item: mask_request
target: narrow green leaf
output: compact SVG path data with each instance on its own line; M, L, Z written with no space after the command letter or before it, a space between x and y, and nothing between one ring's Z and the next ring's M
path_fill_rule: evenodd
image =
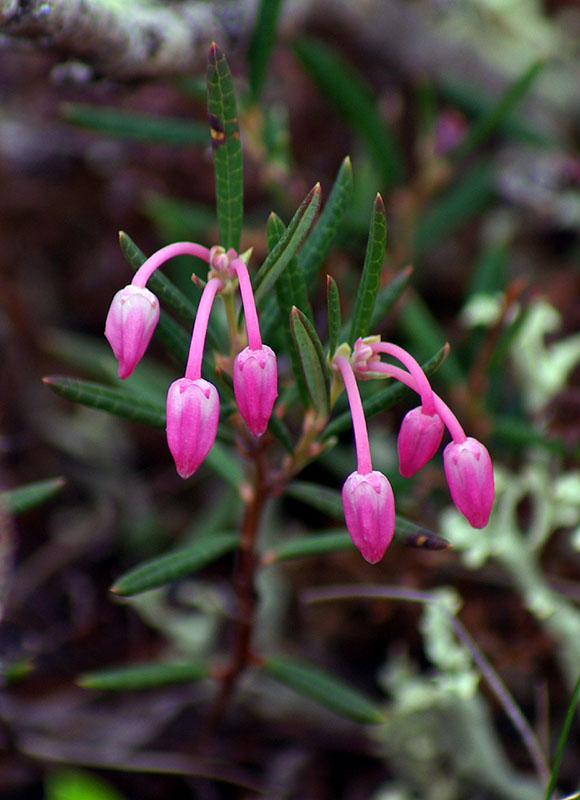
M527 420L513 415L496 415L494 419L493 436L516 445L528 447L540 447L548 452L580 459L580 445L575 447L562 438L551 437L547 438L543 432Z
M494 194L494 173L489 163L482 160L459 178L439 197L430 205L419 219L415 228L414 239L414 249L417 256L423 255L428 249L472 218L489 204Z
M238 543L239 539L238 535L233 533L220 533L200 538L188 546L167 554L149 560L137 566L121 576L110 590L116 594L122 596L132 596L167 584L177 579L194 573L225 554L234 550Z
M386 236L386 218L384 204L381 195L377 194L371 217L368 240L364 264L353 313L349 338L349 343L353 344L359 338L367 335L370 321L379 287L383 261L385 256Z
M337 490L304 481L292 481L285 490L286 494L337 520L343 520L344 516L341 493ZM272 549L269 559L292 558L326 552L323 548L328 547L328 551L344 548L341 543L346 547L348 533L334 530L332 534L319 533L314 535L287 541ZM402 516L397 514L395 524L394 541L405 546L430 550L442 550L451 547L449 542L434 532Z
M339 336L341 328L341 313L339 292L336 282L333 277L327 274L327 297L328 319L329 336L328 359L331 360L338 345Z
M402 270L385 286L380 289L377 294L368 330L372 333L379 328L388 313L400 298L407 287L413 272L413 267L409 266Z
M160 428L165 428L165 407L144 402L135 396L121 390L109 387L99 383L66 377L51 376L43 379L44 383L56 393L71 401L137 422Z
M403 398L413 396L414 392L400 383L396 382L363 400L363 409L367 420L373 416L389 408L402 400ZM330 421L323 431L322 438L326 440L350 428L352 424L351 411L346 411ZM449 347L446 343L428 362L422 364L423 370L428 376L439 369L448 356Z
M60 477L39 481L27 484L13 489L0 492L0 506L5 507L9 514L14 515L20 514L41 504L50 499L62 489L66 482L65 478Z
M280 682L290 687L301 694L310 697L326 707L348 718L365 723L380 723L385 721L385 714L370 698L344 682L315 667L286 658L273 657L265 660L263 667L267 673Z
M515 107L526 95L545 66L546 61L542 59L534 62L518 77L500 98L485 114L481 115L471 127L466 137L452 153L452 157L456 159L462 158L475 150L501 127L513 111Z
M111 136L164 144L207 147L209 141L209 134L206 124L180 119L124 110L112 107L100 107L77 103L65 103L62 108L62 114L67 121Z
M274 413L270 418L268 426L268 430L273 434L288 453L292 455L294 452L294 445L291 434L284 422Z
M372 90L359 73L342 57L322 42L307 38L301 38L294 42L294 49L301 62L317 83L324 95L331 101L338 111L357 132L366 145L381 173L384 183L389 186L402 181L405 174L404 157L395 136L380 115Z
M148 281L148 288L189 323L194 321L197 306L168 278L160 270L156 270ZM119 241L122 252L131 267L136 271L147 260L145 255L125 232L121 231L119 235ZM192 283L192 291L199 295L197 288Z
M298 263L300 271L303 275L306 286L310 285L316 273L322 264L340 227L353 192L353 182L352 165L348 155L342 163L327 201L324 206L316 225L306 239L298 257Z
M329 413L329 394L326 362L320 341L314 328L306 316L295 307L291 310L290 323L292 335L299 357L303 376L314 408L318 414L325 416Z
M580 698L580 674L579 674L567 711L558 742L557 748L549 781L545 793L544 800L551 800L553 792L555 788L558 774L563 754L569 735L572 723Z
M207 665L200 663L177 663L144 663L132 666L106 669L83 674L77 678L76 683L84 688L102 690L131 690L152 688L180 683L186 683L202 679L210 675Z
M259 99L268 70L268 63L275 40L277 24L283 0L261 0L256 16L255 26L248 50L248 61L249 81L252 98L255 102Z
M235 488L239 488L244 479L244 474L239 462L232 454L230 450L224 447L217 441L213 446L204 460L204 464L223 480ZM218 434L220 433L220 429L218 429Z
M212 146L216 189L216 203L221 245L226 249L232 248L239 251L243 219L243 174L242 153L233 80L226 58L217 45L213 43L210 48L207 76L208 108Z
M405 298L404 312L399 315L398 322L400 329L406 337L414 356L420 361L428 358L434 347L439 345L443 347L446 340L446 333L431 309L422 298L414 293ZM453 385L460 384L465 381L464 368L454 352L448 349L441 371L440 376L443 381Z
M320 185L317 183L304 199L292 219L286 230L274 248L269 254L254 277L253 286L257 305L267 295L282 272L289 264L303 240L314 219L320 203Z
M144 213L155 225L164 241L170 242L186 240L204 241L209 231L215 222L215 208L196 202L187 201L180 198L171 197L161 192L148 191L143 194L140 206ZM196 270L196 260L192 259L193 269L200 277L205 277L201 268ZM207 275L207 265L205 265L205 275ZM200 266L204 263L199 261Z
M336 552L355 549L355 546L347 530L333 530L329 532L319 532L315 534L301 537L295 537L285 540L278 545L265 552L262 556L262 563L268 565L279 561L330 554Z

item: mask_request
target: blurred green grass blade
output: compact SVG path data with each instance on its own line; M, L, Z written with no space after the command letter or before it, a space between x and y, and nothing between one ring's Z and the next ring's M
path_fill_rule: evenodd
M306 239L298 257L299 270L304 276L305 285L309 286L318 270L322 264L340 227L353 192L353 180L352 165L348 155L343 161L339 170L328 199L324 206L316 225Z
M0 507L4 507L10 515L17 515L35 507L45 502L50 499L62 489L66 483L65 477L56 478L38 481L0 492Z
M438 81L438 89L444 101L452 105L477 120L483 117L487 117L497 105L497 99L477 86L460 81L455 77L447 76ZM499 126L501 133L518 139L532 145L547 147L561 144L553 134L542 130L520 114L512 113L503 118Z
M131 596L166 585L177 579L193 574L222 556L236 548L239 538L237 534L231 533L215 533L209 536L201 537L188 546L164 555L149 560L133 568L120 577L111 588L112 592L120 596Z
M333 549L344 549L348 544L346 537L350 540L347 532L333 531L332 536L337 538L325 540L330 534L319 533L315 535L289 540L273 548L268 554L270 561L285 558L292 558L329 552ZM286 494L339 521L344 519L344 515L341 492L337 490L304 481L292 481L285 490ZM433 550L449 549L449 542L432 531L402 516L396 514L394 541L405 546ZM327 552L322 548L328 547Z
M59 767L48 772L44 782L44 800L124 800L123 796L109 783L99 776L86 771L68 767Z
M363 409L367 420L373 416L391 407L406 397L411 397L415 394L410 389L397 381L363 400ZM322 434L322 439L326 440L331 437L351 428L352 422L350 411L345 411L329 422ZM428 376L439 369L445 361L450 348L446 344L428 361L422 364L423 370Z
M201 663L144 663L132 666L106 669L83 674L77 678L76 683L84 688L99 690L111 690L120 691L144 689L189 682L203 679L210 674L208 666Z
M255 26L248 50L248 68L251 97L256 102L260 97L268 70L268 64L275 41L278 18L282 4L282 0L261 0L256 16Z
M330 101L358 134L365 143L381 173L384 183L388 186L402 182L405 176L404 158L401 149L392 132L380 115L375 98L370 87L358 72L340 55L325 44L314 39L302 37L294 41L294 50L302 64L318 85L321 91Z
M494 419L493 436L504 441L527 448L532 447L540 447L548 452L580 459L580 445L573 446L561 438L549 437L526 419L510 415L496 415Z
M215 177L217 214L221 245L226 249L232 248L239 251L243 220L243 174L242 151L233 81L227 60L217 45L213 43L210 48L207 75L208 107Z
M279 561L330 554L336 552L356 549L347 530L338 529L327 532L320 532L307 536L290 538L271 548L262 555L262 562L266 565Z
M361 277L357 293L355 306L352 318L349 339L351 346L360 337L365 337L368 333L370 321L379 287L385 251L387 234L385 209L381 195L377 194L372 212L365 258Z
M229 449L222 446L219 442L215 442L203 463L223 480L235 488L239 488L244 479L244 474L240 465L237 459L233 457ZM218 436L220 433L220 429L218 429Z
M165 428L165 407L144 402L137 397L121 390L109 387L99 383L66 377L50 376L43 379L43 382L57 394L71 401L140 423L159 428Z
M542 59L534 62L516 79L503 95L486 113L481 115L472 125L467 135L450 156L454 159L463 158L474 151L498 130L531 88L547 62Z
M380 327L388 313L400 298L407 287L413 272L413 268L408 266L395 275L391 281L377 292L374 306L369 325L369 330L372 334Z
M492 200L494 193L494 180L493 169L488 161L480 161L467 172L456 179L452 185L436 198L420 217L417 223L414 234L414 248L416 256L423 256L428 249L440 241L483 210Z
M208 206L165 195L159 192L149 191L143 195L141 206L144 212L153 222L161 233L163 240L169 242L185 240L204 241L209 231L215 223L215 211ZM195 259L192 259L193 271L195 271ZM205 272L207 275L207 265L205 265ZM204 277L200 270L200 277Z
M268 425L268 430L275 436L286 451L291 455L294 453L294 445L291 434L284 422L274 413L270 418Z
M197 146L206 147L209 143L209 132L206 124L183 119L159 116L138 112L128 111L111 107L100 107L77 103L66 103L62 109L63 117L69 122L115 137L129 138L135 140L173 145Z
M508 250L506 244L493 244L483 248L477 259L468 287L467 296L478 294L493 294L503 291L506 287L508 264Z
M380 723L385 721L385 716L383 712L371 699L346 683L323 671L310 665L286 658L276 657L270 657L263 662L263 669L272 677L303 695L308 696L326 707L345 717L364 723Z
M291 310L290 322L291 332L297 350L303 376L313 407L318 414L325 416L329 414L329 394L326 362L321 343L313 326L305 315L295 307Z
M418 360L427 359L435 346L445 347L446 334L431 310L421 298L413 293L406 298L403 311L398 318L398 325L410 343L410 348ZM440 377L445 381L453 384L465 382L465 375L462 367L454 352L448 349L444 364L441 365Z
M156 329L155 334L175 359L178 364L185 366L187 360L191 336L187 331L167 314L161 310L159 321Z
M332 276L327 275L327 298L328 320L329 337L328 354L328 360L332 359L339 343L339 337L342 325L339 291L336 282Z
M287 228L254 277L253 285L256 302L258 305L272 288L279 276L288 265L294 256L312 224L320 203L320 186L318 182L309 192L294 215Z
M561 733L559 738L549 782L546 789L544 800L551 800L554 791L561 762L566 744L569 737L571 727L573 720L580 698L580 673L572 694L571 700L568 707Z

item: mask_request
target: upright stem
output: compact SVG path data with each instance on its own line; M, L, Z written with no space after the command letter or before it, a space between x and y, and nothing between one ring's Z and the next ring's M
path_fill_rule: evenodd
M348 359L344 356L335 356L334 362L340 371L346 390L352 418L357 458L357 469L360 474L365 475L372 471L372 465L369 438L360 395L352 367Z
M392 343L386 342L371 342L370 346L374 353L383 353L394 356L405 365L415 380L416 390L421 397L423 412L427 415L432 416L435 412L434 395L427 377L418 362L404 349ZM370 366L374 368L375 362Z
M147 282L155 270L170 258L180 255L188 254L209 262L209 249L201 245L190 242L177 242L159 249L142 264L133 277L132 284L137 287L144 288Z
M465 441L467 437L461 425L453 412L435 392L432 392L434 402L435 410L441 418L449 431L455 443L461 443ZM382 363L377 364L373 363L373 372L381 372L400 381L418 393L417 385L414 377L404 370L393 365Z
M246 264L241 259L237 258L232 261L231 265L236 271L238 278L244 311L248 336L248 343L251 350L258 350L262 348L262 344L257 313L253 292L249 275Z
M219 278L213 278L208 281L204 288L199 302L194 324L187 363L185 371L185 377L194 380L201 378L201 367L205 342L211 309L217 291L223 287L223 281Z

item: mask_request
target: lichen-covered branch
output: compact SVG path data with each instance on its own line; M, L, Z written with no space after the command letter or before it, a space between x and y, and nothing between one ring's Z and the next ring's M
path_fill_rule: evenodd
M34 40L43 46L62 52L66 58L84 62L90 66L96 76L105 76L120 80L155 78L186 74L199 67L206 57L209 45L214 39L231 49L236 42L246 40L254 18L255 0L244 0L234 3L220 2L208 3L197 0L162 5L142 0L0 0L0 33L8 36Z

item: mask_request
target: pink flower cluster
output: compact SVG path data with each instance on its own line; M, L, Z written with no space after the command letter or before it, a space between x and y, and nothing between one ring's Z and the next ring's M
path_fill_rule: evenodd
M425 374L414 358L403 349L393 344L379 341L377 336L356 340L350 359L339 351L331 364L342 376L351 410L357 457L357 470L349 475L344 484L342 494L346 524L353 541L367 561L374 564L381 559L394 534L395 514L393 491L386 477L372 468L369 440L362 404L355 376L361 379L377 377L393 377L416 391L421 396L421 406L409 411L403 420L398 437L399 470L404 477L412 476L431 459L440 446L446 426L452 438L443 453L445 472L451 496L458 509L474 528L482 528L487 525L494 500L494 480L491 459L484 445L472 437L467 437L453 412L432 390ZM403 369L379 360L382 353L395 357L408 369Z
M160 312L158 299L145 285L155 270L171 257L184 254L196 256L209 264L208 280L203 290L197 310L184 377L173 382L168 390L166 408L166 428L168 445L179 475L186 479L195 472L211 450L216 438L220 408L218 392L214 385L200 376L205 341L212 305L217 293L230 290L233 281L238 280L243 305L249 345L236 355L233 366L234 391L239 411L250 431L260 437L266 430L277 395L277 375L276 356L272 349L262 343L252 287L246 265L232 248L226 252L220 246L209 249L195 243L179 242L163 248L147 259L135 274L132 283L121 290L114 297L107 316L105 334L119 363L118 373L120 378L128 378L146 351L158 321Z

